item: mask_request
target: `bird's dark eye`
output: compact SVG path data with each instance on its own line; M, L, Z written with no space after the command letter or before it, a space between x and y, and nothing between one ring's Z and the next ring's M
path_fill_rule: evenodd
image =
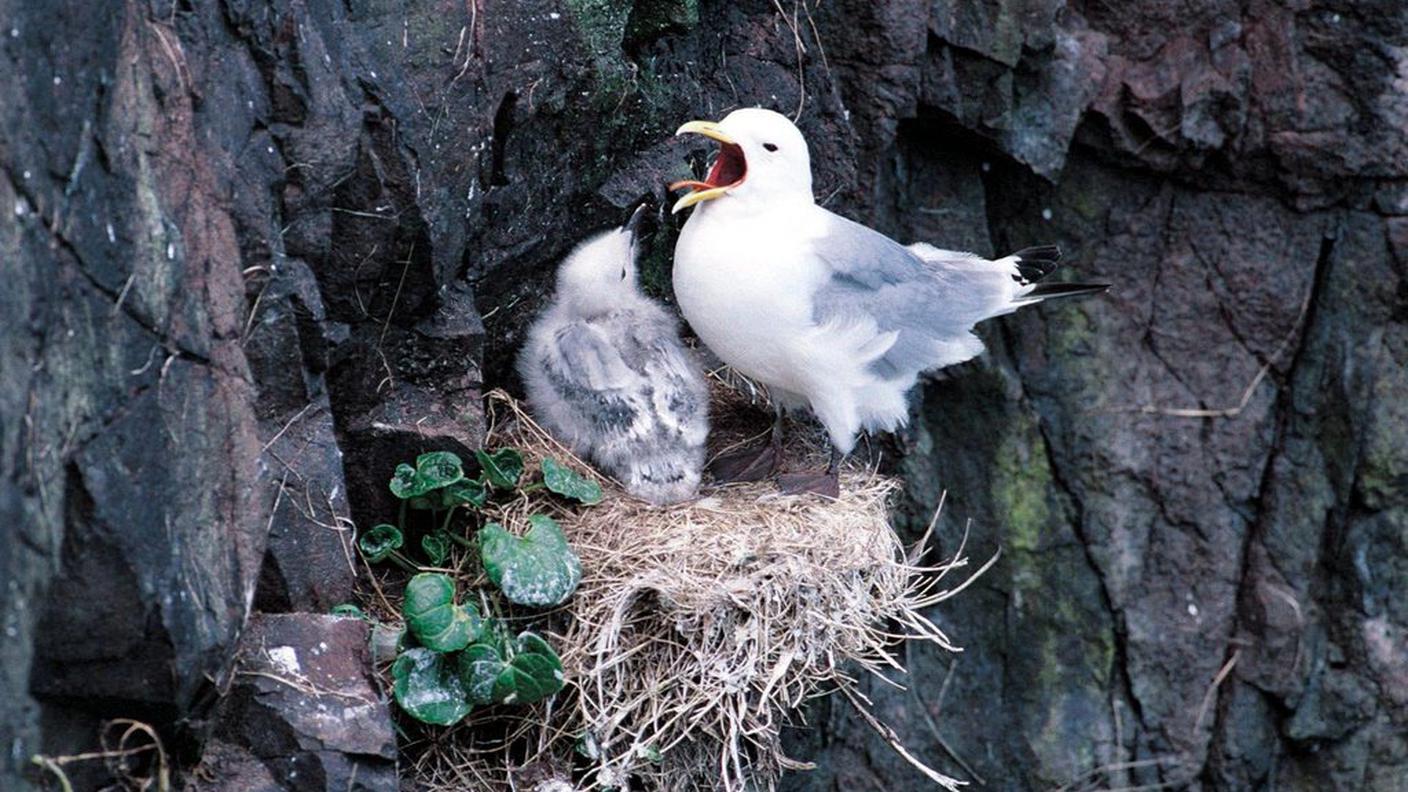
M774 152L778 150L778 146L774 144L770 143L764 143L763 146L768 152Z
M621 272L621 279L624 280L627 278L627 269L623 268Z

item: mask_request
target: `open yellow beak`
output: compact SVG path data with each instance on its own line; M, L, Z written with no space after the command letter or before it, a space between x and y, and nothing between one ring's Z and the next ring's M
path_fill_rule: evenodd
M718 124L714 122L699 120L693 120L684 124L677 129L675 136L687 134L699 134L722 143L737 145L737 141L732 138L722 131Z
M704 189L698 189L685 195L676 201L672 208L672 214L704 201L711 200L724 196L729 190L729 185ZM689 186L703 184L702 182L677 182L671 185L671 189L678 189L678 185Z
M713 186L708 183L695 180L682 180L670 184L668 189L673 190L688 188L694 190L681 198L672 206L672 214L701 202L718 198L726 194L734 185ZM721 130L717 123L708 121L694 120L686 123L679 127L674 135L699 134L727 145L737 145L736 141Z

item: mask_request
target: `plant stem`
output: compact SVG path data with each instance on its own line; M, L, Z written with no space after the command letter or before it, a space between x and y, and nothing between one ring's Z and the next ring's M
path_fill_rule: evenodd
M531 493L545 488L545 484L542 482L535 482L518 487L520 493Z
M449 524L456 510L457 506L451 506L444 520L441 524L440 528L442 532L448 533Z
M401 499L399 505L397 527L402 531L403 537L407 529L406 528L405 522L407 507L407 500Z
M479 588L477 592L481 601L482 613L487 617L499 618L497 612L490 607L489 601L483 588Z
M416 565L414 565L408 558L393 550L388 557L404 570L413 574L418 573L419 569Z
M452 541L467 549L473 549L475 546L475 542L447 531L446 534Z
M50 758L46 756L36 754L31 759L32 763L50 772L55 775L63 792L73 792L73 788L66 774L59 765Z

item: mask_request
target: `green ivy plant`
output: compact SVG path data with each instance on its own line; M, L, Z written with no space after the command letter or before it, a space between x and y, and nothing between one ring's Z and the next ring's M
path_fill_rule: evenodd
M363 555L369 562L375 563L391 557L399 563L404 563L404 559L396 551L402 547L404 543L403 532L398 527L383 523L375 526L359 538L358 545Z
M479 514L487 504L543 490L588 507L602 501L602 490L595 480L548 456L539 463L540 479L527 469L522 453L512 447L474 452L481 474L468 478L459 455L444 451L427 453L396 467L388 487L401 504L396 525L380 523L358 538L358 548L370 564L389 560L414 573L405 589L402 612L406 627L392 669L393 695L402 709L417 720L434 725L451 725L466 717L476 706L530 704L561 691L564 681L561 659L545 638L532 631L511 632L490 602L500 596L513 606L544 608L558 606L569 599L581 581L581 564L556 521L544 514L532 514L521 537L495 521L485 524L471 541L452 521L457 513ZM417 534L419 551L431 569L461 568L465 558L455 554L456 545L465 549L481 566L497 594L486 588L478 593L485 610L458 598L453 577L420 567L404 554ZM339 615L367 617L353 608L340 608Z
M543 637L526 631L511 639L501 620L482 618L473 604L456 604L455 582L447 575L425 572L412 578L406 590L402 611L411 637L421 645L403 650L392 665L393 694L402 709L420 721L435 725L453 725L479 705L533 703L559 692L565 683L561 659Z
M449 486L465 478L461 460L455 453L442 451L423 454L418 457L414 467L405 463L399 464L390 482L390 488L393 494L402 499L412 499Z
M563 465L551 457L545 457L541 462L544 486L553 492L586 505L595 505L602 500L603 495L600 485L594 480L584 476L569 467Z
M561 690L564 680L561 661L549 644L541 637L531 632L523 632L513 641L504 640L474 644L459 656L459 673L471 703L478 705L528 703L539 701Z
M393 693L401 708L417 719L428 724L446 726L456 723L471 711L472 707L468 699L456 664L451 657L428 648L418 647L404 650L392 665Z
M433 566L441 566L450 555L453 538L447 531L436 531L421 538L421 546L426 557Z
M389 482L389 489L401 504L397 524L378 524L360 536L357 543L364 558L370 563L390 561L413 573L419 566L404 554L411 536L411 512L429 512L429 520L419 520L430 527L420 536L419 547L429 567L442 568L451 557L454 544L473 551L474 543L450 529L454 517L461 510L474 513L482 509L495 495L513 497L544 489L582 505L595 505L602 500L602 491L597 482L551 457L543 458L540 464L541 481L525 482L526 466L521 452L512 448L475 451L481 471L478 477L468 478L459 455L446 451L419 454L414 463L399 463Z
M510 490L516 486L524 470L524 461L519 451L507 448L491 452L480 449L474 453L484 473L485 481L497 489Z
M455 587L453 580L447 574L423 573L412 577L404 592L403 613L410 633L426 648L441 652L454 652L463 649L482 634L482 619L474 604L458 604L454 603Z
M574 592L581 579L580 561L570 548L558 524L549 516L536 514L529 517L530 528L524 537L514 536L497 523L488 523L478 534L482 564L487 575L514 604L536 607L551 607L561 604Z

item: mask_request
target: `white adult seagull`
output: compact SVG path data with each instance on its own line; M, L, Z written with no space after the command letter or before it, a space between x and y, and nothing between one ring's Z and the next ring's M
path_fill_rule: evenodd
M718 122L690 121L675 134L696 133L716 140L722 147L705 181L680 181L669 187L693 189L674 204L673 212L696 206L682 231L675 250L673 282L679 308L701 340L725 363L767 386L779 410L768 445L717 460L712 469L718 479L754 480L774 473L781 462L781 409L807 405L825 427L833 449L825 473L785 475L778 479L783 491L838 495L837 462L853 449L859 430L894 430L908 420L907 394L921 374L968 360L984 351L973 330L976 323L1049 298L1102 292L1108 284L1037 284L1055 268L1060 252L1053 246L1030 248L997 260L917 244L906 247L873 230L824 209L814 203L808 147L799 130L785 116L765 109L740 109Z

